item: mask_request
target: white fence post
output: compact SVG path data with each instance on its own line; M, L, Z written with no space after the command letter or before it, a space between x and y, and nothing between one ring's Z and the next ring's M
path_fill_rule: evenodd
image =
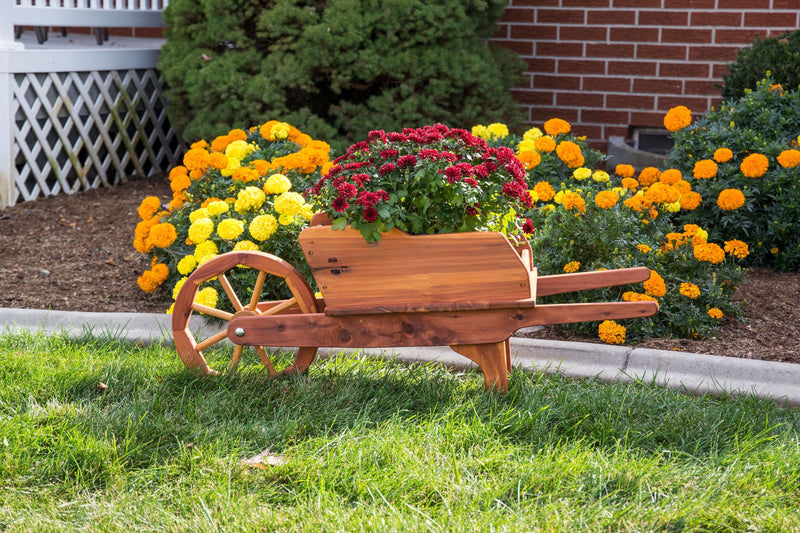
M10 64L10 51L22 49L22 44L14 42L14 29L12 11L15 2L1 1L0 6L0 208L15 204L15 186L13 173L14 165L13 125L14 127L13 93L12 84L14 75L11 71Z

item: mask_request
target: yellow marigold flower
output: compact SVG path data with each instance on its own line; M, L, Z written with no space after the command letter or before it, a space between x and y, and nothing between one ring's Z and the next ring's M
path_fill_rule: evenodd
M681 208L681 206L680 201L670 203L666 203L662 205L662 209L666 212L671 213L677 213Z
M523 135L523 140L533 142L537 139L543 136L543 132L537 127L533 127L525 131Z
M593 181L601 183L609 182L610 178L609 174L607 172L600 170L598 170L593 173L592 172L592 177Z
M490 134L486 126L481 124L476 124L478 125L473 126L471 130L471 134L476 137L486 140L490 139Z
M666 286L663 278L654 270L650 269L650 278L643 283L646 294L653 297L663 297L666 293Z
M610 344L625 344L626 328L612 320L604 320L598 327L598 337L604 342Z
M632 165L624 164L618 164L615 168L615 174L623 178L633 178L635 171L634 167Z
M240 191L234 204L234 210L239 213L243 214L249 211L260 209L264 203L266 196L264 192L259 188L250 186Z
M592 172L591 169L584 167L579 167L573 171L573 177L578 180L583 180L588 178L592 176Z
M211 147L211 152L224 152L228 145L233 139L231 139L226 135L216 137L212 142Z
M147 239L156 247L161 248L166 248L173 244L177 238L177 232L175 227L170 223L158 223L151 228Z
M529 151L536 151L534 140L524 139L517 144L517 152L518 154L522 152Z
M781 152L777 158L778 163L784 168L793 168L800 164L800 151L794 149L790 149Z
M740 240L735 239L730 241L725 241L724 246L724 250L730 254L740 259L746 258L749 254L749 249L748 245L744 242Z
M541 160L541 157L539 153L532 149L528 150L521 151L516 155L518 159L522 162L526 170L530 170L540 164Z
M565 209L570 210L574 209L578 211L583 214L586 208L585 201L579 194L571 191L567 191L563 196L561 202Z
M544 181L540 181L536 183L533 189L541 201L547 202L553 199L555 195L555 192L551 184L545 181Z
M172 295L173 300L176 300L181 289L185 283L187 281L188 277L184 276L176 282L173 288Z
M309 205L310 204L304 204L301 209L299 215L305 219L306 221L310 221L312 219L313 215L314 214Z
M627 177L622 179L621 184L624 188L629 190L634 191L639 187L639 183L636 179Z
M576 261L572 261L563 266L563 270L567 273L573 273L578 271L580 267L580 262Z
M648 253L653 249L647 245L643 244L639 244L635 246L637 247L637 249L643 253Z
M237 242L234 246L233 251L258 251L259 249L258 245L249 240L242 240Z
M688 237L700 236L706 241L708 237L708 232L699 226L695 224L684 224L683 228L684 234Z
M295 222L295 215L282 214L278 217L278 221L280 225L289 225Z
M664 121L664 125L669 131L674 132L684 128L690 125L692 120L691 112L686 106L677 106L669 110L665 116Z
M209 153L204 149L190 149L184 156L183 162L188 171L197 170L203 171L207 168L209 160Z
M658 181L660 174L660 170L654 167L645 167L640 173L638 177L638 181L641 186L645 187L649 186Z
M487 126L487 130L488 130L492 138L501 139L508 136L509 132L508 128L505 124L499 123L492 123Z
M294 215L298 214L300 210L305 203L304 197L300 194L295 192L285 192L277 197L274 202L274 209L281 215Z
M197 261L193 255L186 255L178 262L177 267L178 272L182 275L186 276L190 273L195 269L197 265Z
M693 169L693 176L698 179L706 179L715 177L717 175L718 167L717 163L710 159L705 159L696 162Z
M697 208L701 204L702 200L702 196L698 193L694 191L689 191L689 192L682 194L680 200L680 205L682 209L687 210L693 210Z
M250 236L259 241L267 240L278 228L278 223L276 219L273 215L258 215L250 222L249 229Z
M225 177L231 177L235 170L241 167L241 162L239 159L228 157L228 165L224 168L220 170L221 175Z
M184 191L191 185L191 181L188 175L181 175L174 178L170 183L170 187L173 193L179 193Z
M719 245L712 243L707 243L707 242L693 247L693 255L697 260L717 264L724 260L725 254L723 250Z
M217 227L217 234L222 238L226 240L235 240L244 230L244 223L240 220L229 218L220 221Z
M570 132L571 128L570 124L566 121L562 119L557 118L553 118L545 122L544 129L547 134L552 136L556 136L561 134L565 134Z
M774 247L770 249L770 253L774 255L777 255L779 251L779 249L778 247Z
M715 151L713 155L713 159L718 163L724 163L732 159L733 155L732 150L722 147L724 148L719 148Z
M216 290L212 287L206 287L199 291L198 292L195 298L195 302L199 304L214 308L216 307L218 300L218 294Z
M723 317L723 313L720 309L716 308L710 308L707 313L710 317L716 319L720 319Z
M291 182L284 174L277 173L270 176L265 183L263 189L266 194L280 194L289 191L292 186Z
M690 299L695 299L700 296L700 290L698 286L692 283L685 282L681 284L679 290L680 294Z
M725 189L718 194L717 204L719 208L726 211L730 211L738 209L744 205L745 201L745 195L738 189Z
M218 248L215 242L210 240L207 240L195 246L194 257L198 264L202 264L203 258L210 256L214 256L218 254Z
M659 182L669 185L674 185L681 181L682 177L680 170L676 169L668 169L663 171L659 177Z
M229 211L229 207L227 203L221 200L216 200L209 203L205 209L210 216L214 216L218 215L223 214Z
M227 145L225 149L225 154L229 159L232 158L241 161L254 150L254 146L243 140L236 140Z
M214 229L214 222L209 218L200 218L191 223L188 232L188 237L193 243L198 244L205 242L211 235Z
M755 178L763 176L768 169L769 163L767 157L762 154L754 153L746 157L742 162L740 166L741 171L746 177Z
M556 149L556 144L552 137L548 136L542 136L535 140L535 147L537 151L544 153L550 153Z
M213 152L209 155L208 164L209 167L218 170L222 170L228 166L228 157L224 153L218 152Z
M264 138L270 141L276 141L285 139L290 136L291 126L284 122L271 121L261 127L260 132ZM266 128L269 124L270 128Z
M562 141L557 145L556 150L557 155L567 167L572 168L580 167L585 161L584 157L579 146L571 141Z
M149 196L142 200L138 209L139 216L142 220L146 220L152 217L158 211L161 206L160 198L153 196Z
M619 197L617 193L612 191L601 191L597 193L594 199L595 203L599 207L603 209L609 209L618 203Z
M207 208L201 207L191 212L189 216L190 223L194 223L196 221L201 218L208 218L211 216Z

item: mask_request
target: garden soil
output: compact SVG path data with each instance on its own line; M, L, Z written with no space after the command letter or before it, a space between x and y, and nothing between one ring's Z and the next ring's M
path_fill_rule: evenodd
M166 203L172 196L165 176L129 180L117 186L39 199L0 210L0 307L97 312L125 312L160 313L170 306L171 298L163 291L148 295L139 289L135 279L150 265L148 259L133 248L134 229L139 220L137 210L142 198L155 195ZM675 339L653 339L635 346L754 359L800 363L800 273L779 273L764 269L751 269L735 297L743 301L745 318L742 322L725 318L715 338L703 340ZM556 327L548 327L527 337L592 342L600 342L595 338L577 337Z

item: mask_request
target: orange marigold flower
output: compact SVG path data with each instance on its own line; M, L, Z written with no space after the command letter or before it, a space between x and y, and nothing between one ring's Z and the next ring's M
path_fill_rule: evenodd
M539 153L534 150L526 150L517 154L517 158L522 162L526 170L529 170L537 166L541 161L541 157Z
M247 140L247 133L242 129L231 129L227 135L231 142L239 140Z
M237 181L246 183L255 180L259 178L259 174L254 168L244 167L239 167L232 172L231 178L233 181Z
M702 196L698 193L694 191L689 191L681 195L680 202L681 208L685 210L690 211L696 209L701 204L702 200Z
M637 244L636 246L638 250L642 252L643 253L648 253L653 249L647 245L643 244Z
M570 168L577 168L583 165L585 161L584 157L580 148L578 145L570 141L563 141L558 144L556 151L559 158Z
M730 211L738 209L744 205L745 201L745 197L741 190L733 188L735 189L725 189L718 194L717 204L719 208L726 211Z
M178 176L183 175L187 175L188 173L188 169L184 166L180 165L182 166L177 166L170 170L169 177L170 181L171 180Z
M619 195L613 191L601 191L597 193L594 199L595 203L599 207L603 209L609 209L618 203L619 199Z
M659 181L651 185L645 193L645 197L652 203L673 203L679 201L681 195L679 191L673 187L665 184Z
M180 175L173 179L170 183L170 187L173 193L180 193L184 191L191 185L191 181L188 175Z
M669 185L673 185L681 181L682 177L680 170L676 169L668 169L663 171L659 177L659 182Z
M564 134L569 133L571 128L570 124L566 121L562 119L557 118L553 118L545 122L544 127L545 131L548 135L555 136L560 134Z
M720 319L723 317L723 313L720 309L716 308L710 308L707 313L710 317L716 319Z
M698 286L692 283L683 282L680 286L679 292L684 296L691 299L695 299L700 296L700 290Z
M622 296L623 301L631 302L654 301L658 301L652 297L645 294L639 293L632 291L625 291Z
M190 146L191 149L204 149L208 147L208 143L204 140L193 142Z
M793 168L800 164L800 151L793 149L782 151L777 158L778 163L784 168Z
M692 120L691 111L685 106L678 106L670 109L666 114L663 121L665 126L669 131L674 132L684 128L690 125Z
M683 179L679 179L673 186L682 194L684 194L692 190L691 184L687 181Z
M632 191L634 191L638 188L639 184L639 183L636 179L625 177L627 178L623 178L621 182L621 186Z
M550 183L544 181L540 181L535 185L533 189L536 193L541 201L547 202L553 199L555 195L555 191Z
M208 165L209 153L204 149L190 149L184 156L183 163L190 172L193 170L205 170Z
M189 172L189 177L193 180L198 180L204 176L205 172L205 170L201 169L194 169Z
M175 227L171 223L159 223L153 226L150 230L148 237L149 242L154 246L160 248L166 248L173 244L177 238L177 232Z
M581 213L585 213L586 206L585 205L585 201L582 196L574 192L570 191L565 193L562 199L562 204L566 210L570 210L575 209Z
M729 161L733 156L732 150L722 147L724 148L719 148L715 151L713 155L713 159L718 163L723 163Z
M693 169L693 177L700 179L706 179L715 177L717 175L718 167L717 163L710 159L705 159L696 162Z
M639 175L638 180L641 186L649 186L656 182L659 178L661 173L657 168L653 167L646 167L641 171Z
M618 164L615 168L615 174L623 178L633 178L635 171L634 167L632 165L624 164Z
M698 260L712 263L713 264L718 264L724 260L725 254L722 248L718 245L714 243L704 243L693 247L693 256Z
M626 328L612 320L604 320L598 327L598 337L604 342L610 344L622 344L625 342Z
M226 135L216 137L211 144L211 151L216 152L224 152L228 145L232 140Z
M229 162L227 157L224 153L220 152L213 152L209 154L208 165L209 167L217 170L221 170L227 167Z
M258 159L251 162L254 168L260 177L266 176L270 171L270 163L262 159Z
M534 141L534 146L537 151L544 153L550 153L556 149L556 144L552 137L548 136L542 136Z
M159 209L161 205L160 199L155 196L149 196L142 200L138 209L138 213L141 219L144 220L150 219Z
M746 177L755 178L763 176L767 171L769 164L767 157L762 154L754 153L746 157L742 162L740 166L741 171Z
M749 254L749 249L748 245L744 242L740 240L735 239L730 241L725 241L724 246L724 250L730 254L740 259L746 258Z
M650 272L650 278L643 283L647 295L654 297L663 297L666 293L666 286L664 280L656 271L651 269Z
M580 267L580 262L576 261L572 261L563 266L563 270L567 273L573 273L578 271Z

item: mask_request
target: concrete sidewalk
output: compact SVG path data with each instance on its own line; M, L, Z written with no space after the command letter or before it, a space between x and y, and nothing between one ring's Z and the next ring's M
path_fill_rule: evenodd
M608 381L639 381L695 394L750 394L789 405L800 405L800 365L670 351L664 351L598 344L511 338L513 365L524 369L539 370L571 377L595 377ZM42 334L65 334L73 337L91 333L96 336L109 335L130 341L153 342L171 342L171 317L164 314L119 313L93 313L0 308L0 333L27 331ZM412 347L414 348L366 349L361 352L378 357L385 357L407 362L424 362L437 361L449 366L468 367L472 363L446 347ZM321 348L321 355L336 353L343 349Z

